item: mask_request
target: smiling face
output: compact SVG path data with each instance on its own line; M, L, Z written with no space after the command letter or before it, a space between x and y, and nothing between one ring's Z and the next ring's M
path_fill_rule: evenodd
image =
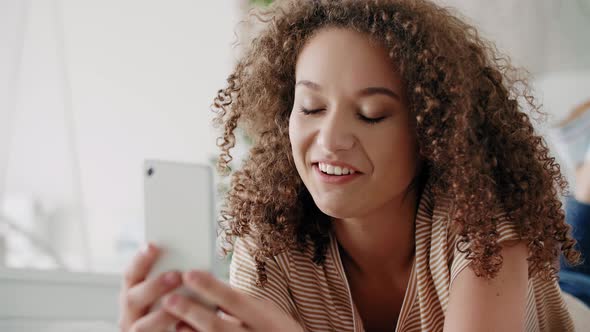
M351 30L336 28L328 28L320 31L309 40L299 55L296 65L296 82L294 103L289 122L289 132L296 169L319 209L326 214L335 218L352 218L364 216L395 202L400 202L417 171L418 158L414 124L409 112L401 79L384 49L369 41L368 36ZM355 174L339 175L347 172L342 168L353 169Z

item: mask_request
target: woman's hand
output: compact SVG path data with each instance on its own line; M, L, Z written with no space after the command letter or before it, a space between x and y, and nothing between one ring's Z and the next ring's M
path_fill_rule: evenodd
M185 287L197 294L207 302L214 303L220 308L217 313L202 304L193 301L187 297L177 294L173 294L165 298L163 308L170 314L182 321L182 326L178 326L177 331L242 331L295 331L299 332L303 331L300 325L290 316L270 302L257 299L249 295L233 289L228 285L218 280L209 273L198 271L190 271L182 275L183 283Z
M154 263L157 259L159 254L159 249L150 244L147 249L136 255L126 272L120 294L120 313L119 324L121 332L131 332L148 331L159 332L166 331L167 328L177 323L178 319L161 308L149 313L150 307L165 294L173 290L182 284L182 278L180 273L172 271L163 274L149 280L145 280Z

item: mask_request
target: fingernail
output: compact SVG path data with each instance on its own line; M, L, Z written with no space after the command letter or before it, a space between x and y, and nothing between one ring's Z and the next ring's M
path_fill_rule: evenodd
M178 283L180 278L179 277L177 273L173 272L169 272L164 275L164 282L169 285L174 285Z
M156 245L152 243L149 243L145 245L145 252L144 250L145 255L150 256L154 256L158 254L160 249Z
M155 248L154 249L154 245L150 243L147 243L142 246L142 251L144 255L149 255L153 253Z

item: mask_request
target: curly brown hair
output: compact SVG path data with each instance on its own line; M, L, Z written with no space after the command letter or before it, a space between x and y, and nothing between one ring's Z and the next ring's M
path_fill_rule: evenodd
M567 193L567 184L542 137L536 134L531 119L532 115L543 115L530 93L526 80L492 44L479 36L475 28L465 23L449 10L424 0L308 1L283 1L254 16L266 24L265 29L252 41L227 80L227 87L219 91L212 107L217 114L214 122L224 128L217 144L222 150L218 164L220 172L224 172L232 158L229 151L236 143L235 129L241 127L254 142L241 168L233 173L229 190L219 220L226 253L231 251L235 237L250 236L256 244L254 254L260 285L266 281L265 263L267 259L288 249L303 248L307 240L314 242L315 263L322 264L327 249L331 219L318 209L298 174L294 164L288 132L289 119L294 99L295 69L297 57L305 43L321 28L330 27L346 28L361 32L384 47L398 68L407 91L410 111L415 115L419 150L435 195L444 193L452 195L455 203L450 216L454 227L458 228L461 240L456 244L470 244L465 248L476 275L492 279L502 265L497 227L499 221L494 217L500 205L529 248L529 273L555 279L560 252L572 265L580 261L580 253L575 249L559 196Z

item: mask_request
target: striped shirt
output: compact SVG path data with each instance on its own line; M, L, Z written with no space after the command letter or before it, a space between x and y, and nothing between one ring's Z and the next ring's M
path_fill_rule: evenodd
M257 275L255 263L250 251L253 247L253 243L245 238L237 238L230 268L230 285L258 298L269 300L296 319L306 331L364 331L362 320L354 304L340 256L338 242L332 234L325 261L321 267L313 262L314 246L310 240L304 251L290 250L267 260L266 269L268 280L264 287L256 286ZM415 256L410 276L395 330L400 332L425 331L442 331L449 300L449 291L455 278L470 262L462 252L456 249L455 243L459 237L448 228L448 213L451 202L449 198L434 198L427 184L421 197L416 218L415 239ZM526 331L574 331L573 323L556 281L546 281L537 276L529 278L528 284L526 314ZM499 242L520 239L513 225L499 215L500 221L498 226Z

